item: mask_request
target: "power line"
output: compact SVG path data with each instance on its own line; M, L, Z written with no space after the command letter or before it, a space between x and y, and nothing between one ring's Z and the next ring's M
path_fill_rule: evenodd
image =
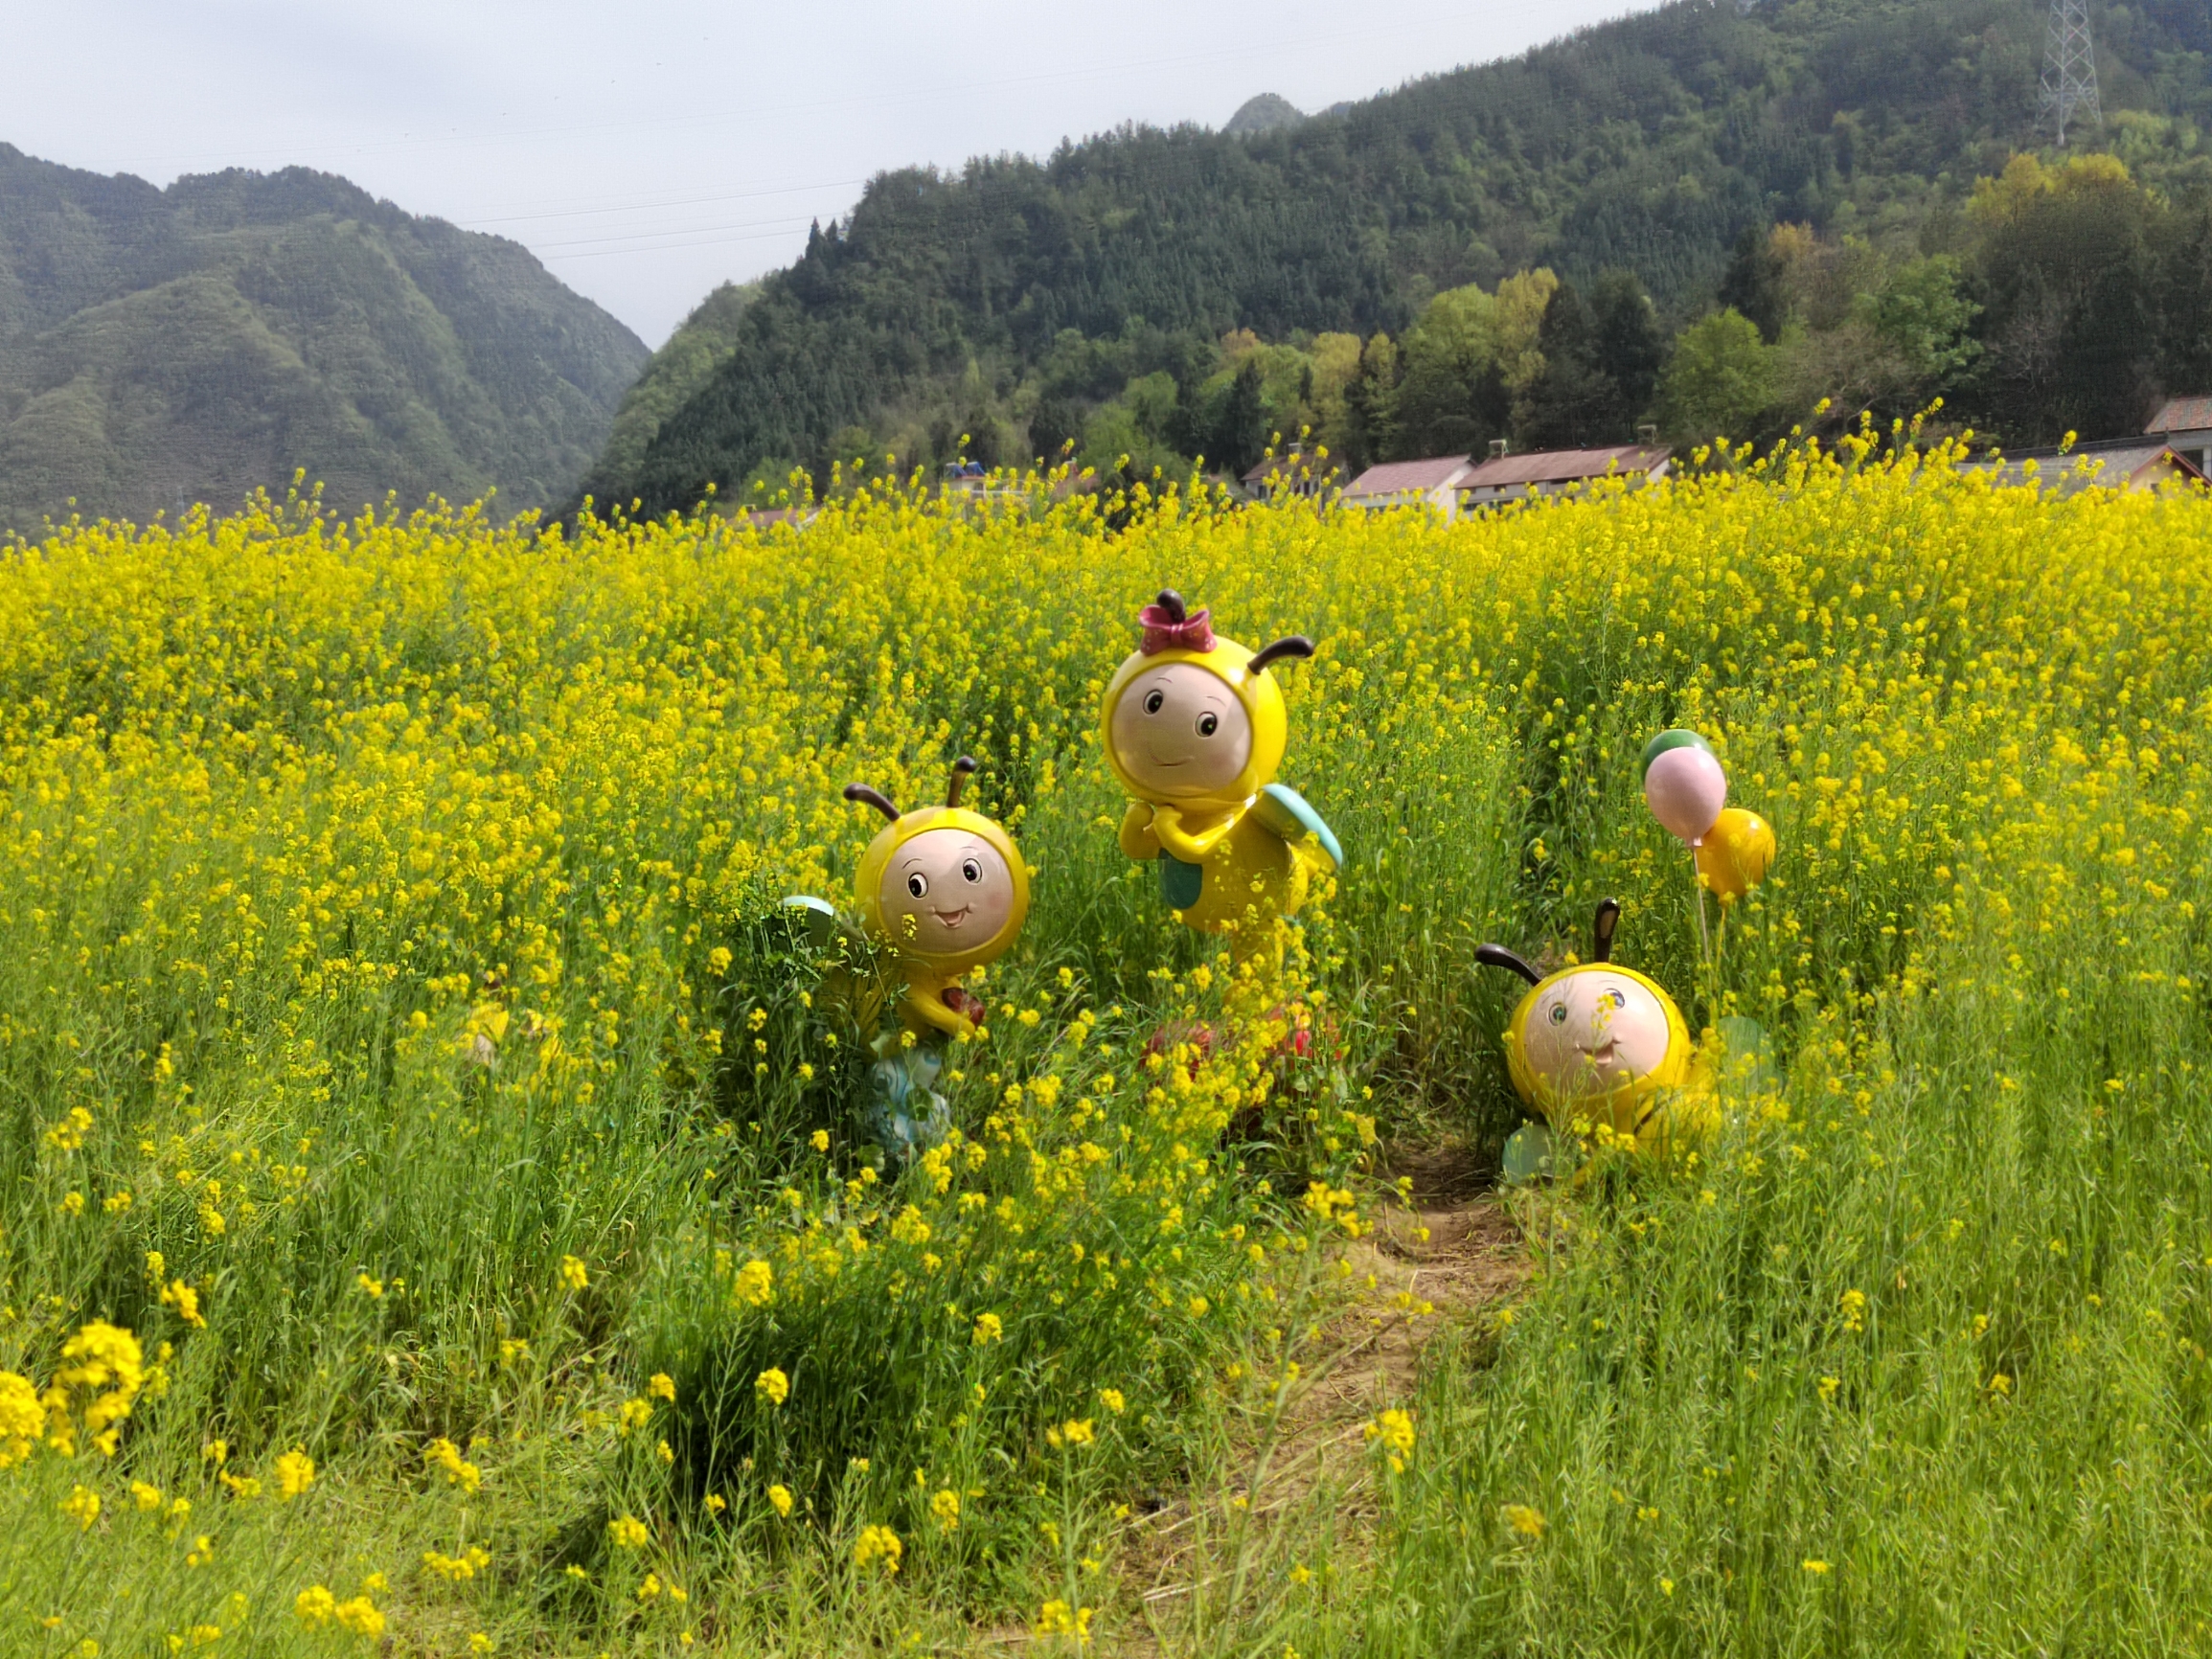
M856 177L794 186L775 187L664 200L648 197L622 199L604 207L578 207L451 221L461 228L474 229L491 225L555 218L602 216L629 212L657 211L662 209L823 190L845 188L868 182Z

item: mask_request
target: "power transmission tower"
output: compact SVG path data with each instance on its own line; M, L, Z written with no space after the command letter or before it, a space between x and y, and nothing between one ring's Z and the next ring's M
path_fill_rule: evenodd
M2045 60L2041 82L2041 109L2054 123L2057 145L2064 147L2068 125L2085 118L2101 129L2102 120L2093 49L2086 0L2051 0Z

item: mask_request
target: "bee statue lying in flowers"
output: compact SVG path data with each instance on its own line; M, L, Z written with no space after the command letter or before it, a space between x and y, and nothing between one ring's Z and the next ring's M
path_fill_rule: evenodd
M1490 943L1477 947L1477 961L1516 973L1530 985L1508 1019L1503 1039L1511 1080L1520 1099L1549 1125L1526 1125L1508 1142L1506 1164L1510 1180L1554 1171L1559 1137L1595 1138L1601 1146L1630 1145L1648 1152L1709 1133L1719 1115L1709 1069L1694 1049L1682 1013L1669 993L1653 979L1609 960L1620 905L1610 898L1598 904L1591 960L1543 975L1511 949Z
M1279 660L1311 657L1314 645L1302 635L1278 639L1256 651L1214 634L1206 609L1189 612L1180 594L1166 589L1139 613L1142 643L1120 666L1104 693L1101 731L1108 765L1132 799L1120 828L1119 846L1134 861L1156 861L1164 898L1185 925L1228 936L1237 955L1247 956L1273 938L1273 920L1297 914L1313 875L1332 874L1343 855L1330 828L1294 789L1273 781L1287 745L1287 717L1281 690L1267 670Z
M953 763L946 804L903 812L873 786L856 783L844 789L845 799L873 807L888 820L867 846L856 871L855 897L859 935L890 952L899 985L896 1024L874 1037L876 1100L869 1129L889 1157L901 1162L919 1146L936 1142L947 1127L946 1102L934 1089L946 1038L970 1036L980 1023L984 1006L960 984L972 969L998 959L1017 939L1029 908L1029 872L1015 845L1001 825L959 805L964 784L978 763L965 755ZM825 934L838 923L837 912L819 898L793 898L785 905L811 913ZM855 997L854 1011L869 1026L881 1005Z

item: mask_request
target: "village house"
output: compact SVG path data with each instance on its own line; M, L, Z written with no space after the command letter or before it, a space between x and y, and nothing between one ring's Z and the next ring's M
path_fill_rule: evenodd
M2152 417L2144 435L2158 439L2188 457L2201 474L2212 474L2212 395L2169 398Z
M1476 510L1536 495L1555 495L1611 476L1639 485L1665 477L1671 467L1671 451L1664 445L1646 442L1635 444L1509 454L1502 444L1494 445L1493 455L1455 485L1462 510Z
M2092 487L2132 492L2179 481L2204 485L2208 475L2196 460L2162 439L2128 439L2082 443L2063 451L2055 447L2003 453L1967 465L1995 468L1997 487L2018 487L2036 480L2045 493L2070 495Z
M1510 454L1502 441L1494 443L1489 459L1476 464L1470 455L1381 464L1361 473L1340 497L1343 506L1364 509L1427 505L1452 519L1464 511L1475 511L1533 495L1553 495L1613 476L1638 485L1665 477L1671 466L1671 450L1655 443Z
M1367 468L1339 496L1339 505L1363 511L1425 505L1443 513L1447 519L1456 516L1458 506L1457 489L1474 468L1471 456L1463 455L1411 461L1385 463Z

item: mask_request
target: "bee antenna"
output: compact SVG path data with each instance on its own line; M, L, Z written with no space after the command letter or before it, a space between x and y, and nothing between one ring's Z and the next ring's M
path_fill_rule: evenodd
M1608 898L1600 901L1596 909L1593 930L1593 960L1598 963L1609 962L1613 937L1622 907L1615 898Z
M1256 673L1265 671L1269 665L1276 661L1288 658L1309 659L1314 655L1315 646L1311 639L1302 635L1293 635L1278 639L1265 646L1250 658L1246 666L1249 672Z
M946 799L947 809L958 807L964 784L968 777L978 770L979 764L973 758L965 755L956 759L952 765Z
M848 784L842 792L844 798L849 801L863 803L876 808L889 821L896 822L901 816L899 809L885 795L872 786L858 783Z
M1172 588L1162 588L1157 597L1157 603L1174 624L1180 625L1187 621L1187 609L1186 602L1181 595Z
M1541 983L1542 976L1519 955L1504 946L1494 943L1483 943L1476 948L1475 957L1478 962L1486 966L1503 968L1520 975L1531 987Z

